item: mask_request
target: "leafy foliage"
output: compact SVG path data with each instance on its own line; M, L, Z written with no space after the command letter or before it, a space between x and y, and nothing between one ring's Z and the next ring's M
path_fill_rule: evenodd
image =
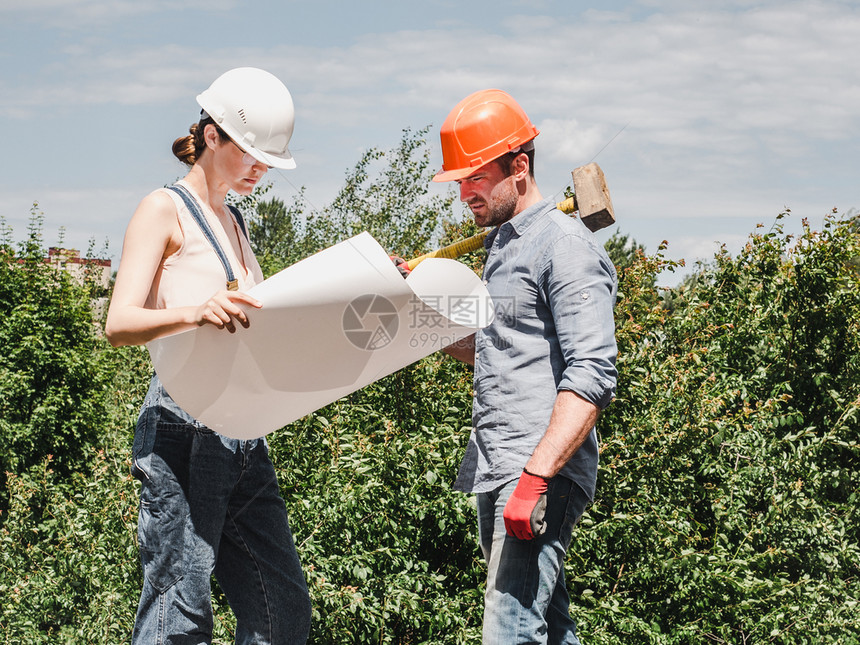
M627 234L622 234L619 230L615 230L604 244L604 248L619 274L631 267L646 255L644 246L638 243ZM653 282L643 286L654 287Z
M304 220L302 198L298 196L289 207L280 198L273 198L259 202L255 213L249 218L248 225L249 237L264 275L269 276L317 251L308 246L308 240L304 235Z
M0 595L4 598L0 611L0 628L7 643L117 643L126 641L141 582L136 543L136 491L127 467L126 454L98 451L89 474L75 473L66 479L54 471L50 457L23 473L11 477L7 485L12 502L0 532Z
M781 233L782 215L770 232L754 234L736 259L723 252L691 282L671 312L655 306L649 294L638 291L638 271L656 272L660 259L627 271L622 288L628 295L618 306L621 381L618 398L601 421L603 445L598 497L585 518L572 548L571 581L582 605L583 628L597 643L699 643L703 642L848 643L857 641L860 546L857 511L860 453L857 413L860 402L860 295L857 269L851 264L860 249L850 223L829 219L821 233L807 227L798 241Z
M329 206L306 213L304 191L300 192L289 206L277 198L260 202L257 211L249 216L249 235L265 275L269 275L310 255L367 230L390 253L406 257L412 257L428 250L432 242L436 242L443 224L442 214L448 211L453 201L451 193L443 197L430 195L430 155L424 140L428 127L414 133L405 129L399 146L387 151L372 148L364 153L351 172L347 173L344 185Z
M48 455L53 455L53 468L67 475L83 462L81 447L95 443L107 417L106 389L107 381L96 351L100 343L93 320L90 296L93 290L88 284L82 284L44 262L45 253L41 245L41 214L34 204L29 236L17 252L9 242L0 246L0 313L5 321L0 331L0 439L4 448L0 452L0 475L22 473ZM0 494L0 509L5 508L5 497Z
M567 575L582 639L592 644L783 643L859 643L860 443L858 428L860 389L858 220L829 218L820 232L807 227L797 240L781 231L785 213L770 231L757 230L736 258L724 251L673 291L657 291L655 276L674 265L659 253L650 257L631 239L616 233L607 244L622 275L616 313L620 380L617 398L600 419L602 448L597 497L582 519L568 555ZM5 507L0 514L0 632L3 643L128 642L141 583L136 544L137 483L128 475L130 439L150 367L143 348L110 349L90 321L89 293L42 266L37 215L29 239L16 254L6 232L1 265L0 302L9 324L0 337L1 392ZM473 500L450 490L471 424L471 370L447 357L436 354L271 434L269 441L314 604L313 643L479 643L485 568L478 551ZM474 223L442 220L452 201L427 197L423 130L386 154L371 151L362 158L333 206L306 214L298 198L292 205L260 200L251 221L251 236L267 274L366 228L391 251L409 256L475 232ZM235 623L222 594L215 588L216 643L232 642ZM483 250L461 259L479 272ZM371 173L382 160L390 162L379 176Z
M271 439L274 460L283 467L280 475L301 556L306 568L314 609L313 643L464 643L479 639L480 627L482 567L474 538L475 512L470 499L450 489L466 439L471 408L469 392L470 373L451 359L435 355L380 381L287 427Z

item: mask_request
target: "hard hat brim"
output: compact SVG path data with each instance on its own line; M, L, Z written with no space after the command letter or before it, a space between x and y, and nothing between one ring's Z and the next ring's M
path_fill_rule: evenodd
M485 166L486 164L483 165L472 168L457 169L449 170L450 171L440 170L432 179L433 182L444 182L462 180Z
M254 149L244 150L252 155L255 159L268 166L281 169L292 169L296 168L296 163L288 149L282 156L276 156Z

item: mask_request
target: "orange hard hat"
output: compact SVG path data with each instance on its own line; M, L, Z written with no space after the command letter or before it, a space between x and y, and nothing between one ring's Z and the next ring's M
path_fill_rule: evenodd
M439 182L463 179L482 166L534 139L539 133L519 104L506 92L496 89L489 89L476 92L463 99L449 114L440 129L443 164L442 170L434 176L433 180Z

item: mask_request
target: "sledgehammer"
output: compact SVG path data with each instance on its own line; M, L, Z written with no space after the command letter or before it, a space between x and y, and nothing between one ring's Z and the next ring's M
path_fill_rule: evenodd
M572 171L574 196L556 204L558 209L568 214L578 212L583 224L593 232L611 225L616 222L610 196L603 172L597 164L593 162ZM452 259L480 248L489 231L485 231L460 241L412 259L406 262L408 269L412 269L425 259L435 257Z

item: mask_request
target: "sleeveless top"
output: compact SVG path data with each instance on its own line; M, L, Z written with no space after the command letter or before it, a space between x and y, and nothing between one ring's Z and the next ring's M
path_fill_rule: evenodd
M200 305L218 291L225 289L226 277L224 268L210 243L206 238L181 198L171 190L160 188L174 201L183 238L180 248L164 260L156 273L145 307L153 309ZM231 265L238 284L238 291L246 291L263 280L262 272L247 239L230 212L230 220L233 226L232 236L238 237L245 266L235 252L234 247L214 212L206 206L192 188L184 181L179 181L181 185L188 189L202 210Z

